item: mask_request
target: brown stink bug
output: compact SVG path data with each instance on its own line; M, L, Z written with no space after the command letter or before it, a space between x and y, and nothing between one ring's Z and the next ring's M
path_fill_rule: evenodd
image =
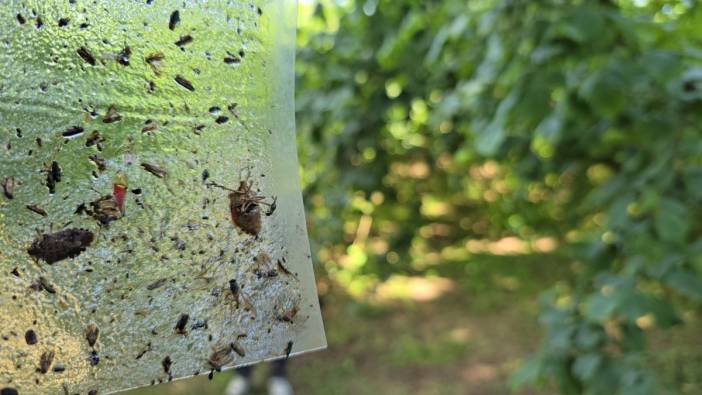
M43 260L50 264L69 258L75 257L82 253L94 241L94 235L91 231L83 229L66 229L61 231L49 234L43 234L36 238L27 251L32 257Z
M253 181L241 181L237 190L233 190L213 182L209 184L229 191L231 221L243 231L248 234L257 236L261 229L261 212L260 205L268 206L269 209L265 215L270 215L275 210L277 198L273 196L273 201L270 203L265 202L265 197L258 194L253 188Z

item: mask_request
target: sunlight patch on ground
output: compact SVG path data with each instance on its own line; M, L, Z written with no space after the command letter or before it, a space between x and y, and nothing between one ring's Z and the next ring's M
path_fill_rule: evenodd
M521 287L521 283L518 278L514 276L494 275L493 277L493 281L495 285L504 290L509 291L516 291Z
M463 379L473 384L488 382L494 380L498 377L499 373L499 369L495 366L491 364L483 363L477 363L469 365L462 370L461 375Z
M434 300L455 288L455 282L449 279L440 277L429 277L427 278L395 275L377 287L375 293L375 299L379 302L384 302L396 300L410 300L420 302L425 302Z
M465 245L466 249L471 253L476 254L490 254L503 256L506 255L521 255L535 252L546 253L553 252L558 246L556 239L545 237L530 242L516 237L506 237L495 241L491 240L477 239L468 240Z
M473 331L468 327L458 327L451 330L449 334L452 340L457 342L464 343L468 341L473 335Z

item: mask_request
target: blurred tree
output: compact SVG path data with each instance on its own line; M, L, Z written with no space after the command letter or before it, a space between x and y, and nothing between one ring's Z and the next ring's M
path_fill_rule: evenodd
M539 353L514 376L515 385L555 378L564 394L654 394L663 388L643 362L646 328L678 325L680 305L702 302L702 138L702 7L693 1L630 1L494 0L472 1L371 0L338 2L322 1L302 20L298 66L298 123L308 205L318 254L329 274L356 293L396 272L425 273L432 268L429 252L463 246L468 239L515 235L526 239L549 235L563 242L575 261L573 281L544 294L541 318L547 335Z

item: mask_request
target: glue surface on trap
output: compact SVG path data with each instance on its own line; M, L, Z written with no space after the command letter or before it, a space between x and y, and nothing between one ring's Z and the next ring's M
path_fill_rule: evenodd
M293 80L295 2L288 0L132 1L11 0L0 8L0 201L0 389L21 394L109 393L321 348L326 345L317 301L298 179L294 137Z

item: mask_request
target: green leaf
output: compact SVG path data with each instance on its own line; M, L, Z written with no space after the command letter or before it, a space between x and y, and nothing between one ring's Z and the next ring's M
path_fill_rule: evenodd
M588 349L593 349L597 347L603 343L605 339L605 334L603 329L599 326L589 324L585 324L580 327L577 332L575 340L576 344L579 348Z
M654 222L656 231L661 238L665 241L676 243L683 243L685 240L690 227L689 217L689 213L686 207L678 201L668 198L664 198L661 202L655 214Z
M587 300L585 304L584 314L587 319L594 322L602 322L611 316L618 306L619 301L611 296L606 296L599 293L590 296Z
M536 135L544 138L548 143L553 144L557 143L559 141L564 125L564 121L561 115L556 112L550 113L550 115L543 119L536 129Z
M630 203L634 201L634 197L633 194L623 194L625 195L618 196L611 204L607 212L607 224L609 228L616 229L623 228L629 226L631 222L627 209Z
M625 107L627 103L627 95L628 87L625 82L625 76L615 68L611 67L596 72L590 75L583 83L579 92L580 96L591 106L595 113L601 116L610 118L619 114Z
M519 389L525 385L534 384L539 380L542 374L543 364L542 359L537 357L528 360L516 371L512 375L509 379L510 386L515 390Z
M492 122L482 130L477 132L476 141L476 148L479 153L485 156L492 156L496 154L506 137L506 132L500 122Z
M680 265L684 260L684 256L674 253L666 256L657 263L650 269L648 270L648 274L653 277L659 279L663 277L674 268Z
M576 359L572 369L574 375L579 378L583 380L589 380L594 376L602 361L602 357L600 354L592 353L589 353L578 356Z
M671 52L657 51L653 51L644 55L643 55L640 61L649 75L660 83L666 83L678 76L681 69L681 65L679 57L677 54Z
M662 328L668 328L681 322L673 307L667 302L655 296L643 293L638 291L623 293L622 300L618 308L622 315L627 318L630 322L634 322L639 318L650 313L654 316L656 324Z
M601 37L604 30L605 25L602 17L596 13L589 7L584 6L573 9L569 16L554 26L552 33L553 38L567 38L578 43L588 43Z
M653 372L641 370L632 370L625 373L622 378L621 391L619 394L624 395L655 395L658 385Z
M666 276L666 281L669 286L684 295L698 301L702 301L702 279L693 272L681 270L677 270Z
M684 181L689 192L698 200L702 200L702 168L697 167L685 171L684 177Z

